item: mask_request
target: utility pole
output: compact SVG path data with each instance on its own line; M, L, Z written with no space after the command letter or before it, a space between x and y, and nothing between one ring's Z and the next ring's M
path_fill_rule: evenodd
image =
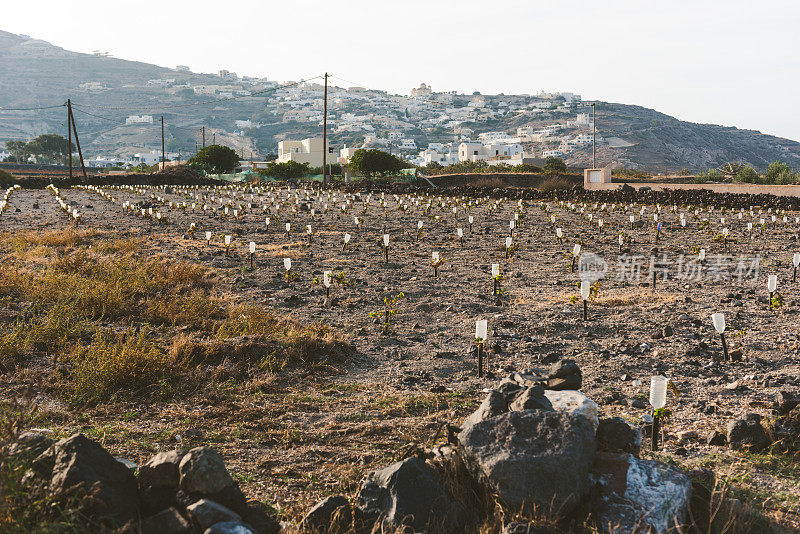
M322 162L323 172L323 186L327 186L328 182L327 175L327 154L328 150L327 143L327 97L328 75L325 71L324 78L324 93L323 116L323 158Z
M595 143L598 141L594 138L597 137L597 123L595 120L595 109L597 102L592 102L592 168L595 169L597 168L597 153L595 150Z
M216 145L215 132L213 132L212 135L212 145Z
M205 148L205 128L203 125L202 130L202 147Z
M196 156L198 152L198 143L196 140Z
M67 111L68 119L67 123L68 137L67 150L68 158L69 176L70 180L73 177L72 172L72 143L71 120L71 102L69 98L67 101Z
M165 152L164 128L164 119L162 114L161 119L161 129L162 151L162 161L161 170L165 170L166 165Z
M81 165L81 168L84 179L88 179L81 150L76 126L71 106L71 102L68 98L67 104L68 110L68 129L71 122L72 133L74 133L75 141L79 156ZM70 177L72 177L72 169L71 146L71 141L70 139L68 149L70 153Z

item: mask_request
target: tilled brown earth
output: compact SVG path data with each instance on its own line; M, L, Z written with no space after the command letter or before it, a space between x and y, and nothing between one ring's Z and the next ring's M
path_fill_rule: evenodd
M387 208L380 208L376 192L367 206L364 195L342 211L345 195L313 201L314 216L287 198L287 189L257 193L239 189L226 218L201 209L202 201L188 197L183 190L106 190L118 200L114 204L91 191L73 188L60 193L81 212L81 226L145 240L146 251L209 266L221 274L221 291L241 301L265 305L302 322L320 321L342 332L355 349L350 361L338 368L299 372L289 370L242 384L233 379L200 389L192 396L169 402L127 400L78 410L50 396L39 398L46 410L42 424L61 437L81 430L118 454L136 461L175 445L207 443L221 450L247 495L275 504L292 521L319 497L336 492L353 493L362 474L397 457L409 443L430 444L442 422L458 423L476 406L486 389L513 372L544 373L552 361L573 357L583 370L583 391L600 405L602 416L618 415L635 422L652 411L647 402L650 376L663 373L677 386L666 406L672 410L663 449L653 454L688 468L709 467L734 486L734 496L754 503L788 529L800 525L800 467L788 457L739 453L706 444L706 436L747 412L771 416L775 396L780 390L800 391L798 329L800 318L800 282L792 283L792 254L799 251L797 213L779 214L775 225L768 213L704 211L696 218L693 206L663 206L658 219L664 224L656 244L655 206L616 209L577 205L574 212L554 201L523 208L508 200L487 214L491 199L453 214L454 199L431 197L433 207L401 197L408 210L400 210L394 196L386 195ZM47 190L17 190L0 218L0 231L55 229L72 224ZM589 320L583 322L581 302L571 303L579 277L570 269L572 246L580 240L584 251L605 259L609 269L588 304ZM494 378L477 379L474 349L475 320L489 319L489 361ZM726 313L729 348L739 361L721 362L721 346L710 322L712 312ZM124 202L149 202L167 221L160 223L121 209ZM384 310L383 298L403 293L388 328L370 313ZM766 275L776 273L783 304L770 311ZM334 284L329 300L321 283L325 270L343 274L346 285ZM510 259L505 259L509 222L519 210L520 218L512 240L519 247ZM502 297L492 297L491 263L500 263ZM17 388L29 376L21 371L2 377L4 385ZM689 271L701 247L707 255L699 276ZM284 201L278 214L261 210L275 195ZM651 258L661 267L655 291L651 286ZM249 271L248 242L256 242L255 270ZM435 277L430 258L437 250L444 261ZM232 254L227 256L220 235L233 234ZM295 280L285 281L285 257L291 258ZM725 226L731 231L726 250L716 238ZM237 220L231 216L236 204L253 203ZM382 234L390 234L389 262L384 261ZM620 259L619 232L625 232L627 259ZM195 210L167 206L169 201L199 204ZM677 220L681 211L689 222L684 230ZM563 243L556 238L555 227L563 228ZM212 244L206 244L204 231L212 231ZM343 233L353 236L343 251ZM631 213L641 226L630 227ZM425 222L417 241L417 222ZM463 227L463 246L455 233ZM313 227L310 245L305 225ZM753 222L752 239L745 226Z

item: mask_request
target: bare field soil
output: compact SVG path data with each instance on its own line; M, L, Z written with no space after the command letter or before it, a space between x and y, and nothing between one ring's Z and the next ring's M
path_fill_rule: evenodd
M59 349L34 343L0 374L0 389L6 397L21 393L32 383L40 410L32 424L62 438L80 430L118 455L139 463L159 450L204 443L219 449L245 494L277 507L285 520L294 521L321 497L336 493L353 494L364 473L398 458L414 444L430 445L444 423L458 424L481 402L485 389L514 372L546 372L550 362L573 357L583 370L583 391L600 405L601 414L639 422L650 410L647 400L650 376L664 373L674 384L663 450L648 454L686 468L710 468L733 486L732 495L760 510L782 530L800 529L800 463L786 456L740 453L704 442L708 434L750 411L772 417L773 397L782 390L800 391L800 282L792 282L792 254L800 250L795 212L773 224L770 213L704 211L696 218L694 208L663 206L658 219L664 224L656 244L655 205L625 209L587 205L584 215L554 201L520 207L516 202L485 200L467 211L461 199L417 198L385 196L386 208L379 207L380 193L355 197L338 192L336 199L310 197L314 215L303 209L304 192L281 190L228 189L223 196L207 189L103 189L115 202L84 188L63 189L60 196L82 214L77 229L48 190L15 190L0 221L4 270L36 277L77 252L127 258L141 264L154 259L202 266L204 274L173 298L192 299L193 319L169 320L171 311L151 312L144 320L131 311L116 318L100 313L92 323L116 332L146 330L182 379L159 376L90 398L74 387L75 366L93 337L75 334ZM247 324L255 308L303 325L321 325L332 330L327 349L340 355L309 362L308 350L293 360L241 359L248 350L265 350L250 329L231 327L237 319ZM583 321L576 274L569 267L574 243L607 261L609 270L588 304L589 321ZM475 320L489 319L489 362L494 378L478 379L474 352ZM2 287L2 324L23 320L36 303ZM738 361L721 362L721 345L711 323L711 313L725 312L730 351L742 351ZM121 208L124 202L141 203L162 214L162 223ZM766 275L777 274L781 305L770 311ZM707 255L699 276L679 280L701 248ZM387 327L374 314L385 311L384 298L400 294ZM517 250L506 260L505 240L515 213L521 214L512 238ZM500 263L502 296L492 297L491 263ZM139 306L150 306L167 288L141 289ZM181 358L195 347L213 347L214 358ZM329 270L339 276L326 299L322 273ZM651 257L663 263L655 289L651 288ZM624 248L639 259L620 261L619 231L626 235ZM228 217L200 206L230 201ZM212 298L224 310L219 317L201 305ZM31 243L35 234L76 238ZM435 277L430 257L436 250L444 260ZM382 246L382 234L391 235L387 263ZM731 230L726 249L719 237L724 226ZM630 214L647 223L634 229L628 224ZM257 245L252 271L248 249L251 240ZM262 210L277 196L281 209ZM291 277L287 279L283 258L291 258ZM677 221L682 211L689 222L684 230ZM555 227L563 228L564 242L556 238ZM228 254L223 235L233 236ZM214 202L187 195L212 195ZM353 236L343 250L343 233Z

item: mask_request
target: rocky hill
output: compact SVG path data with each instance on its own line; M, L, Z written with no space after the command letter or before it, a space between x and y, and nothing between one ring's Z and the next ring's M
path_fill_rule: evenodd
M318 83L278 90L267 80L219 74L199 74L114 58L68 51L43 41L0 31L0 68L6 75L0 78L0 142L64 130L64 107L57 107L70 97L75 105L82 146L87 154L127 157L138 151L160 148L160 114L165 117L168 152L193 153L197 143L202 143L202 127L206 128L208 143L213 140L233 146L241 154L264 156L277 150L277 142L286 138L300 138L321 134L321 91ZM454 142L466 130L473 139L483 132L504 131L513 136L519 126L542 127L567 121L589 108L541 112L533 108L531 95L480 95L481 105L471 114L462 113L477 96L434 93L425 101L378 91L332 87L329 96L330 135L334 146L359 146L369 134L385 137L389 131L401 131L404 138L414 139L420 150L432 142ZM637 168L656 172L699 171L732 162L748 163L761 170L776 159L800 168L800 143L750 130L685 122L647 108L603 102L597 106L597 132L604 140L597 145L598 164ZM591 164L591 145L575 148L565 158L568 164L581 167ZM525 144L525 149L537 157L546 149L558 148L558 141ZM154 124L125 125L127 115L154 114ZM346 116L367 117L368 122L347 128ZM7 108L48 108L16 110ZM591 132L584 126L580 133Z

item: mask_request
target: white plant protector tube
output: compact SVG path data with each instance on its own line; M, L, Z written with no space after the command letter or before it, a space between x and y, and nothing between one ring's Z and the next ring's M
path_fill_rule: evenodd
M507 249L510 249L512 246L513 241L511 237L506 237L505 244Z
M651 377L650 395L649 399L651 406L655 409L659 409L664 407L666 403L666 399L667 385L668 381L666 377L659 375Z
M768 287L768 291L771 293L775 292L777 288L777 275L769 275L768 277L768 281L767 285Z
M484 342L487 338L488 328L487 319L481 319L476 321L475 330L475 339L479 342Z
M383 237L383 243L385 247L388 247L390 238L389 234L384 234Z
M794 267L796 267L800 266L800 253L794 253L792 261Z
M560 228L556 228L556 236L558 239L562 239L563 237L563 233L562 228L558 227Z
M572 252L573 256L577 257L580 255L581 249L581 245L579 244L575 244Z
M457 236L460 238L462 238L464 234L463 229L464 228L458 228L457 231Z
M256 250L256 243L252 241L249 244L249 248L250 254L254 254Z
M721 334L725 332L726 326L724 313L720 312L712 314L712 322L715 329L717 333Z
M212 232L210 231L206 231L205 233L205 237L207 241L211 241L210 240L212 236Z
M438 251L433 251L432 254L432 262L434 263L438 263L440 260L440 256Z
M327 270L329 271L324 271L323 276L323 282L324 286L328 288L331 287L332 271Z
M290 232L291 228L291 223L286 223L285 228L287 233Z
M349 233L345 233L344 236L344 243L347 244L349 243L351 239L351 235Z
M494 262L491 266L491 270L492 276L493 278L497 278L500 274L500 268L499 264L495 263Z
M286 257L285 259L284 257L284 266L286 271L290 271L292 263L291 258Z
M698 258L699 261L704 261L706 256L706 250L701 248L699 251Z
M225 235L224 238L224 244L227 246L231 244L232 235Z
M591 286L589 281L587 280L582 280L580 286L580 291L581 299L585 301L586 300L588 300L590 293Z

